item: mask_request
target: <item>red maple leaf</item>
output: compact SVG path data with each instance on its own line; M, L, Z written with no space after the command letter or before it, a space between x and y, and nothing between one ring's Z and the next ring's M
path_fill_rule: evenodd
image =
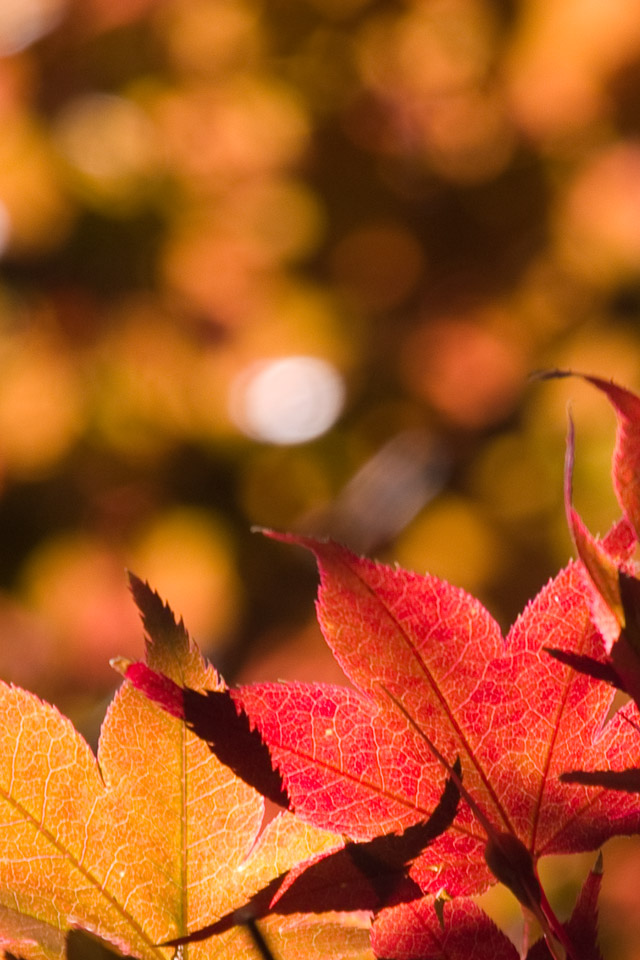
M318 559L322 579L317 611L326 639L355 688L294 683L249 685L232 693L238 709L251 718L282 777L295 812L315 824L362 840L428 818L442 794L442 766L461 758L465 801L453 825L408 866L408 875L426 893L471 894L500 878L531 908L547 909L543 894L522 878L540 856L596 848L610 836L640 830L640 811L633 797L607 789L560 783L559 775L580 760L580 765L622 769L632 756L640 761L640 743L623 710L603 727L612 696L611 687L551 660L543 649L549 644L598 659L604 643L590 620L581 564L572 562L529 604L504 641L496 623L477 600L433 576L426 577L357 557L340 545L287 538L312 548ZM608 536L604 547L614 557L624 558L634 543L625 524ZM488 823L490 835L511 841L501 850L491 841L487 865Z
M611 556L591 534L572 504L571 487L574 453L573 428L570 424L565 469L565 505L568 522L578 554L583 565L585 583L592 619L604 639L604 658L600 660L557 649L551 651L556 658L591 676L604 680L628 693L640 708L640 582L635 575L636 569L634 563ZM638 534L640 527L640 398L624 388L596 377L579 375L605 393L615 408L618 421L612 471L614 488L626 522ZM563 775L564 782L607 787L634 792L640 791L640 769L632 768L624 771L608 769L586 771L570 770ZM637 724L629 722L637 730Z
M580 564L572 563L539 592L503 641L498 625L476 599L432 576L422 576L357 557L339 545L302 540L318 557L321 579L318 613L326 640L357 691L298 684L253 685L240 689L238 697L262 734L283 774L297 814L360 838L427 816L441 794L442 779L429 742L449 761L460 755L466 790L497 829L515 834L534 856L594 848L609 836L640 827L640 813L606 791L597 797L561 786L556 778L575 757L607 759L614 768L630 749L638 754L635 734L619 714L602 730L613 693L602 684L551 662L543 648L550 643L584 655L600 655L603 642L590 621ZM447 887L450 893L475 892L490 881L482 852L487 837L469 808L461 812L452 831L438 841L414 870L427 890ZM626 526L614 531L605 544L613 557L625 557L632 544Z
M396 960L466 960L518 960L520 954L514 945L473 900L464 897L440 904L440 909L436 910L437 902L426 896L420 901L381 911L374 921L371 938L374 955L381 958L392 957ZM597 902L602 877L600 856L598 862L585 881L570 919L563 926L570 941L579 952L580 960L603 960L597 944ZM551 960L551 955L544 940L537 940L526 953L526 960Z
M634 797L617 792L601 781L595 789L561 781L561 773L578 765L617 771L640 761L640 741L629 719L633 706L625 707L605 724L614 691L600 677L574 671L571 661L607 663L605 642L591 613L593 594L582 561L571 563L543 588L503 639L497 623L475 598L433 576L422 576L361 558L336 543L272 534L277 539L305 546L316 554L321 580L317 611L325 638L354 688L313 684L256 684L225 692L242 727L258 733L251 749L257 765L268 772L249 779L259 790L274 775L290 809L313 824L363 841L429 818L443 791L443 773L451 773L455 757L462 763L462 804L453 826L405 864L408 876L426 895L445 891L453 898L479 892L497 879L507 886L575 956L538 883L535 865L541 856L594 849L611 836L640 831L640 811ZM633 433L627 418L622 441L619 435L614 476L627 516L603 541L588 541L607 569L626 568L636 540L632 519L637 499L621 461ZM211 730L203 700L177 687L171 692L172 708L221 755L229 753L236 729ZM132 681L153 695L149 677L129 669ZM569 662L560 664L545 653L548 646L563 649ZM262 910L274 909L275 897Z
M640 485L637 480L640 475L640 397L615 383L600 377L568 370L555 369L541 372L536 376L542 380L576 377L588 382L605 394L613 406L617 416L617 428L612 467L613 487L624 516L634 527L637 538L640 539Z

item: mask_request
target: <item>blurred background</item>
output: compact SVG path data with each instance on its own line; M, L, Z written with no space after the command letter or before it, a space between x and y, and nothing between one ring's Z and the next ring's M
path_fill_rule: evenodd
M364 553L447 578L478 595L505 627L572 552L562 507L562 469L569 400L577 428L575 500L592 530L604 532L617 514L609 479L615 420L604 399L575 380L540 383L528 379L533 370L571 366L640 389L640 16L634 0L127 0L1 0L0 25L0 675L60 705L94 742L99 720L119 678L108 666L110 656L142 654L142 630L127 588L125 567L151 581L228 679L339 679L314 622L315 569L305 554L252 533L254 525L329 535Z

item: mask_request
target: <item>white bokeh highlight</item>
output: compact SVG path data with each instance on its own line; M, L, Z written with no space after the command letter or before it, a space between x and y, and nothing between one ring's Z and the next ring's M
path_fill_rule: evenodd
M233 383L230 396L230 414L234 422L242 432L256 440L277 445L291 445L305 443L322 435L332 427L342 412L345 398L344 382L336 368L324 359L311 356L289 356L262 361L251 366Z
M57 27L62 19L67 5L66 0L0 0L0 56L9 56L14 55L27 48Z

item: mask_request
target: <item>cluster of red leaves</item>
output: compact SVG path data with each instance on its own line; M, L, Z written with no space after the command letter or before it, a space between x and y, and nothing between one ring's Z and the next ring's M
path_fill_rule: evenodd
M140 959L170 957L178 943L199 957L355 958L517 960L518 950L470 898L497 881L507 886L542 928L544 938L523 951L528 959L597 960L598 865L587 878L570 920L559 922L538 880L537 861L544 855L596 849L611 836L640 832L640 738L635 720L640 684L640 594L631 557L640 535L640 398L596 378L587 378L608 395L619 416L612 477L624 517L601 542L591 537L569 501L573 438L567 460L567 510L579 557L545 586L505 637L478 600L442 581L361 559L337 544L279 535L314 551L322 578L317 611L324 635L352 686L288 683L253 684L231 690L201 658L180 622L148 587L132 577L132 589L148 635L146 663L118 663L126 678L104 721L97 760L66 719L22 689L0 686L3 750L0 759L0 944L28 960L62 958L68 930L81 928ZM633 698L605 724L615 685ZM285 809L261 832L264 797Z

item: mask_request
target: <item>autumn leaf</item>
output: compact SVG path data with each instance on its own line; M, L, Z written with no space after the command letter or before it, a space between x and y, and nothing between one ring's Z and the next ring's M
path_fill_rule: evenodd
M547 854L594 848L609 836L639 829L640 815L635 805L607 791L587 797L584 790L562 786L557 778L577 757L620 767L626 757L640 755L636 736L620 714L601 730L613 692L595 680L553 663L542 649L550 643L595 659L602 654L602 641L589 619L580 565L571 564L547 585L523 613L504 642L497 625L478 601L444 582L362 559L336 544L299 540L316 553L322 575L318 611L325 638L357 691L298 685L254 685L240 689L240 695L283 772L297 812L328 828L361 838L424 817L437 803L442 781L429 742L445 757L461 756L465 788L497 829L518 836L535 859ZM453 895L480 891L492 881L483 856L487 836L465 803L451 830L432 845L411 871L426 893L445 887ZM617 543L613 534L607 549L622 556L629 545Z
M598 943L597 929L598 913L598 901L602 880L602 855L599 854L594 866L588 875L583 885L570 918L563 926L569 940L575 949L580 960L603 960ZM527 960L552 960L544 940L538 940L527 953Z
M312 860L301 863L263 888L243 906L193 934L174 940L172 944L192 943L222 932L236 924L274 914L368 911L374 914L387 904L408 902L421 898L422 890L408 875L408 867L429 844L449 827L455 818L460 794L458 786L460 767L456 760L453 776L447 783L440 801L429 819L412 825L399 834L383 834L363 842L347 841L341 849L320 855Z
M112 663L134 686L171 715L181 720L210 746L213 753L241 779L255 788L261 795L286 809L293 809L281 775L273 762L269 749L232 691L227 688L199 691L189 687L182 687L170 678L141 663L133 663L123 658L115 658Z
M515 946L473 900L463 897L444 903L441 909L441 917L437 914L433 897L426 897L416 903L410 903L382 911L375 920L372 931L372 944L376 957L385 960L467 960L518 960L519 954Z
M66 932L80 927L139 960L170 958L172 950L157 945L231 911L272 878L297 862L341 842L332 835L310 830L286 815L270 824L249 862L263 818L263 799L223 764L188 729L125 682L110 705L101 732L97 759L66 717L28 692L0 683L0 714L2 721L0 764L0 942L3 948L29 960L56 960L64 956ZM184 629L150 589L134 579L133 588L148 630L147 659L150 665L176 681L198 690L221 688L221 682L214 670L206 665ZM257 957L249 932L240 927L215 941L215 958ZM277 942L297 945L317 935L321 919L314 930L274 929ZM335 923L322 927L327 944L339 944ZM358 929L359 956L368 956L367 929ZM205 944L194 948L204 959L214 948Z
M382 960L469 960L519 960L520 954L513 943L495 924L473 900L464 897L442 903L440 911L436 911L436 903L432 897L426 897L421 900L381 911L374 920L371 937L375 955ZM600 856L595 867L588 876L580 893L571 917L563 926L569 938L578 951L579 960L602 960L597 941L597 903L602 877ZM552 960L545 940L537 940L526 953L526 960Z
M573 473L575 440L573 423L570 417L565 460L564 497L567 520L577 553L583 565L592 589L589 591L591 615L603 638L608 652L618 638L625 621L619 582L619 559L610 555L603 543L591 535L574 506L572 500L572 477ZM633 542L633 535L630 530L630 542Z
M613 486L624 514L635 530L636 536L640 540L640 398L628 390L610 381L590 375L583 375L583 378L603 392L608 398L616 412L618 422L612 468Z
M216 686L200 690L177 682L174 678L158 669L154 670L151 663L134 664L118 659L113 663L134 685L170 714L182 720L189 718L188 723L198 725L198 736L211 744L215 741L215 752L219 759L242 779L256 788L260 794L287 809L291 807L280 773L273 766L270 753L239 703L235 703L232 692L216 677ZM174 652L176 633L186 635L183 623L177 625L170 610L159 597L136 577L130 574L132 593L141 612L147 636L154 638L154 653L163 645ZM153 656L153 666L157 665L158 655Z
M617 413L617 427L612 469L613 486L624 516L635 530L636 538L640 539L640 398L627 389L600 377L567 370L551 370L540 375L542 379L562 377L576 377L590 383L606 395Z
M605 680L622 689L640 705L640 583L636 578L634 561L611 555L604 544L592 536L573 505L571 489L574 457L574 429L570 420L565 465L565 507L569 528L585 572L585 581L591 617L604 640L606 659L600 661L556 649L548 650L558 659L594 677ZM635 462L640 456L640 400L628 391L595 378L585 377L607 393L618 410L619 422L613 468L614 485L623 509L627 514L619 529L632 522L637 530L640 515L634 513L640 501L637 478L627 470L627 458ZM631 526L629 532L635 540Z
M415 859L407 872L425 894L445 890L453 897L480 891L499 878L559 936L564 936L537 882L534 863L543 855L596 848L610 836L640 829L640 811L631 798L607 789L596 790L561 783L558 776L579 758L585 763L620 769L632 756L640 760L640 745L622 710L603 728L613 692L599 681L553 662L543 650L548 642L595 660L603 655L602 639L590 620L582 566L572 562L528 606L504 641L497 625L477 600L441 581L359 558L340 545L282 536L311 548L318 558L322 582L317 610L326 639L355 688L306 684L255 684L233 692L267 744L297 813L317 825L362 841L428 818L442 793L442 773L457 755L461 758L465 800L452 827ZM610 556L625 558L631 546L626 528L617 528L604 543Z

